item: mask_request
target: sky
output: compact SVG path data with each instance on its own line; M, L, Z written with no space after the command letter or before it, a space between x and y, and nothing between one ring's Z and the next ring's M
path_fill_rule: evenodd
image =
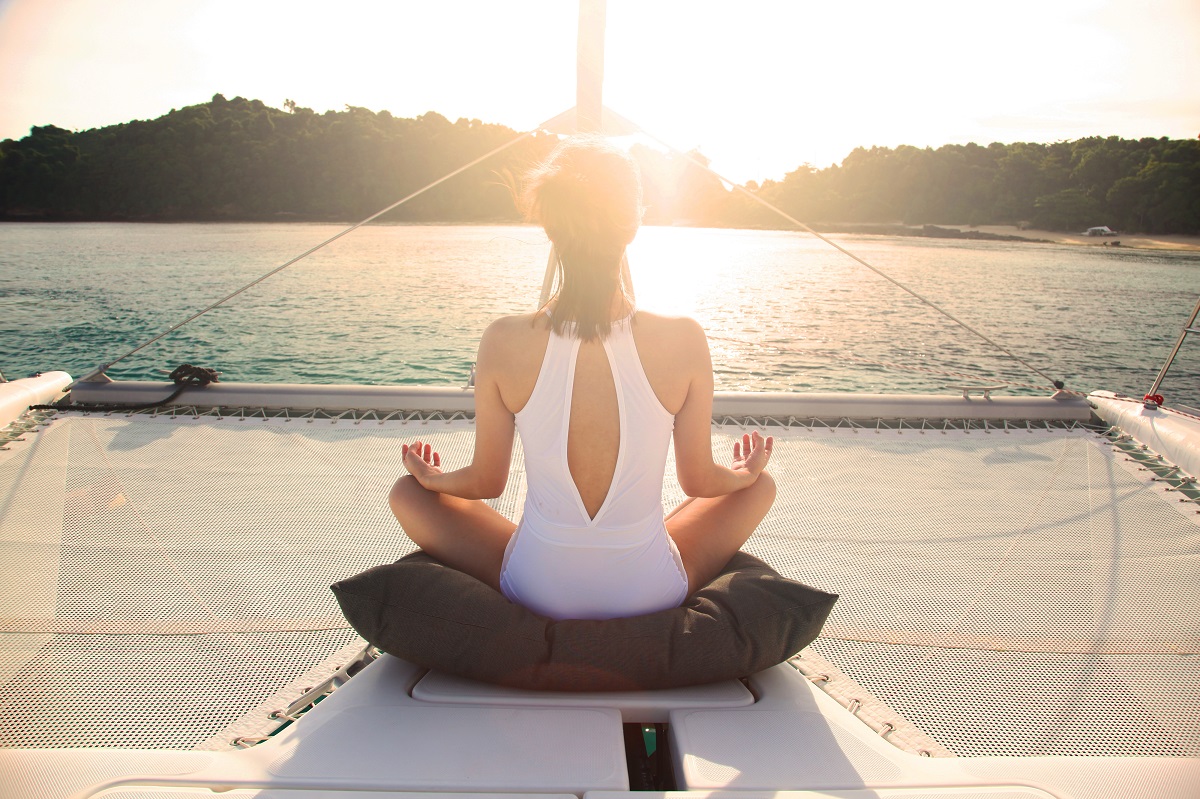
M717 171L737 181L776 179L805 163L821 168L840 162L854 147L1071 140L1090 135L1189 138L1200 136L1200 0L1010 0L1006 2L842 0L609 0L607 6L604 99L607 106L680 150L700 149ZM159 116L173 109L208 101L214 93L258 99L277 108L289 99L319 112L354 105L409 118L433 110L453 120L465 116L526 131L574 105L577 8L575 0L456 1L278 0L0 0L0 138L22 138L31 126L49 124L79 130Z

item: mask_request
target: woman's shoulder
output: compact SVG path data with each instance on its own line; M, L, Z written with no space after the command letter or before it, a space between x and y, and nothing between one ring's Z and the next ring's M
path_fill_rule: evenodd
M500 317L491 322L482 334L480 345L481 351L486 350L500 354L519 353L527 350L532 344L545 339L549 325L541 323L538 318L545 319L545 315L540 313L528 313Z
M674 415L680 413L694 385L705 384L704 375L711 373L711 362L704 330L696 320L683 316L669 316L639 310L634 318L632 332L644 372L661 405Z
M535 324L539 318L546 318L544 312L530 312L532 313L517 314L498 317L491 322L485 330L484 336L489 334L498 335L506 335L519 334L526 330L535 329L542 326Z
M680 345L694 344L706 342L706 335L704 329L695 319L685 316L670 316L647 311L639 310L634 317L635 325L641 327L658 341L671 341Z
M670 316L639 310L634 317L634 336L645 363L648 358L666 368L691 372L704 368L710 363L707 336L702 326L695 320L686 316Z
M492 321L485 330L483 334L483 339L510 340L522 340L544 334L549 327L548 320L544 313L535 312L498 317Z

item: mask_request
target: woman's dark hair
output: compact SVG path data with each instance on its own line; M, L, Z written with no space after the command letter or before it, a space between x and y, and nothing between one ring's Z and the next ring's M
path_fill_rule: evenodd
M636 164L628 154L597 137L573 137L560 143L545 162L530 172L525 183L522 202L526 218L541 224L555 248L557 267L556 307L551 321L556 334L573 325L573 333L586 341L607 336L611 326L611 302L618 289L623 292L632 308L631 290L621 282L621 264L627 246L633 239L642 219L641 186Z

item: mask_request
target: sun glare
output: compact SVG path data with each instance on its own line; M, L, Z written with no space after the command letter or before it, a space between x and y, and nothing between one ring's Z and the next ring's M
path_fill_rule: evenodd
M643 227L629 249L630 268L639 307L668 315L698 316L702 295L708 286L715 285L715 259L698 257L695 248L704 246L698 238L682 238L670 236L670 229Z
M670 3L610 0L607 5L604 99L610 108L684 151L697 148L734 181L777 179L806 162L820 168L839 162L855 147L1055 140L1090 135L1190 137L1200 127L1196 83L1200 54L1188 34L1200 21L1195 0L1162 0L1150 14L1130 0L1011 0L1002 6L933 0L908 5L865 0L855 6L763 0L738 6L720 2ZM287 99L321 113L354 105L409 118L433 110L449 118L481 119L525 131L574 105L577 4L568 0L531 0L516 5L488 2L422 3L208 0L189 2L70 0L10 0L0 5L0 67L10 90L0 95L0 137L23 137L34 124L81 129L157 117L171 109L204 102L216 93L258 99L278 109Z
M713 3L694 3L684 14L674 5L609 2L605 98L610 107L682 149L699 148L735 180L776 178L806 162L820 168L839 162L856 147L1053 140L1086 135L1145 135L1145 123L1124 112L1129 103L1157 96L1198 125L1194 88L1184 90L1176 78L1200 68L1200 57L1177 50L1178 36L1165 36L1163 47L1180 69L1168 68L1152 58L1159 80L1144 81L1142 61L1158 48L1149 44L1148 29L1168 33L1161 20L1118 21L1109 0L1082 0L1054 3L1014 0L1004 6L929 0L919 4L859 3L852 12L844 4L753 3L738 7ZM1200 12L1180 1L1170 13L1197 22ZM1183 125L1173 136L1195 134Z

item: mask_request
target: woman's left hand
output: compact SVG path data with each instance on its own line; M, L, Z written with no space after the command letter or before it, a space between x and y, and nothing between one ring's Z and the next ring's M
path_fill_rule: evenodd
M431 445L416 441L411 445L402 445L402 457L404 466L417 480L423 487L430 488L426 483L431 476L443 473L440 467L440 455L432 449Z
M756 430L749 434L744 434L740 441L735 441L733 449L733 463L731 468L735 471L742 471L750 473L754 479L765 469L773 451L773 436L764 437Z

